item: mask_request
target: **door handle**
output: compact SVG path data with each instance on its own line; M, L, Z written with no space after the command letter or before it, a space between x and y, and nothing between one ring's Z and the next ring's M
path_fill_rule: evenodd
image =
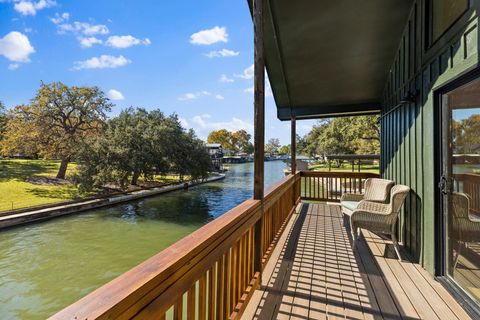
M451 178L447 178L446 176L442 175L438 184L438 186L442 194L446 195L452 192L452 188L453 182Z

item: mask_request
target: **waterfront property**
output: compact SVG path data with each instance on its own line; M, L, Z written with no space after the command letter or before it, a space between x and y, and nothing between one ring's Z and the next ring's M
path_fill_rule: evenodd
M16 319L29 320L44 319L67 306L186 236L251 197L251 186L253 182L253 163L230 165L225 179L198 185L187 190L179 190L152 197L144 198L47 220L4 229L0 233L0 306L0 319ZM265 185L270 185L282 179L284 164L276 161L266 163Z
M54 319L116 318L235 319L243 317L265 319L280 318L301 319L312 318L463 319L479 317L480 289L480 233L479 206L480 184L479 167L470 160L479 154L480 76L478 38L478 0L412 0L324 1L308 2L256 0L250 3L255 27L255 161L254 197L55 315ZM293 160L292 174L264 193L264 69L265 61L277 107L279 119L292 121L292 158L295 159L296 121L303 119L380 113L381 133L380 176L408 186L411 190L402 209L396 231L402 245L402 262L398 261L390 241L364 229L356 252L352 252L349 227L334 205L313 203L307 201L337 202L343 193L362 193L365 179L373 177L370 173L344 173L297 171Z

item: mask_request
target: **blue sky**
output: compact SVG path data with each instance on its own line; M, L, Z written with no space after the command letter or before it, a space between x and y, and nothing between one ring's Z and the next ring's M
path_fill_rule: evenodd
M0 99L9 107L30 101L41 82L61 81L69 85L88 86L98 86L113 98L116 105L113 114L128 106L140 106L148 109L159 108L166 113L178 113L186 127L194 129L202 139L212 130L222 128L233 130L243 128L253 132L253 79L251 75L253 59L253 30L246 0L123 1L119 0L86 0L78 1L56 0L0 0ZM277 121L273 96L266 98L266 138L278 137L284 145L289 143L289 123ZM298 131L302 135L309 131L314 121L303 121L298 124Z

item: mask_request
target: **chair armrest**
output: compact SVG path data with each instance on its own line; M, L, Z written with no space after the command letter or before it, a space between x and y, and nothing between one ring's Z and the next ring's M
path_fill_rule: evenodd
M363 194L343 193L345 194L342 194L340 201L359 201L363 200L364 196Z
M480 223L480 217L478 215L469 213L468 216L469 221L473 223Z

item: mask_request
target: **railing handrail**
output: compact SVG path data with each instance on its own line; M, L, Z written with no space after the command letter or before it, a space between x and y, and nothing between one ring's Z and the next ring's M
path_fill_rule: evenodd
M126 318L134 316L141 310L161 296L160 308L170 307L177 297L166 294L174 289L181 293L190 286L192 282L185 281L178 283L174 282L183 277L192 280L193 273L197 274L209 269L208 261L216 261L215 258L226 250L234 243L253 225L261 218L261 201L249 199L169 247L84 297L51 317L51 319L69 319ZM288 176L268 189L264 199L264 211L272 203L281 192L295 184L300 178L299 174Z
M312 171L308 170L310 171L301 171L300 173L302 177L322 177L343 178L359 178L363 179L372 178L376 178L380 177L380 175L376 173L366 172L340 172L318 171Z
M473 180L477 180L477 182L480 178L480 174L474 173L454 173L453 176L455 178L460 179L462 178L467 180L469 179Z

